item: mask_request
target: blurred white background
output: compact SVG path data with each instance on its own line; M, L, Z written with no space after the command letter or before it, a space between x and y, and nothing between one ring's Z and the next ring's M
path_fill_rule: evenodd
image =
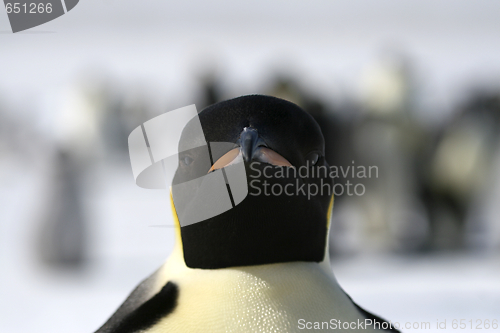
M343 288L362 306L394 322L432 322L447 320L447 331L452 331L451 319L500 319L499 247L500 241L500 120L500 3L496 1L286 1L241 3L226 1L108 1L83 0L67 15L28 31L11 34L6 12L0 9L0 333L94 332L110 315L134 287L162 263L173 247L173 229L154 225L172 224L167 193L135 187L127 153L127 136L133 128L163 112L195 103L199 110L215 101L252 93L271 94L297 102L322 121L332 163L378 165L380 177L366 182L366 196L336 198L331 244L334 272Z

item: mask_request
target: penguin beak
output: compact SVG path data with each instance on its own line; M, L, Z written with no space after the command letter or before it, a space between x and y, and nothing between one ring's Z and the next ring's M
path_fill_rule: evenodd
M242 161L249 164L252 161L267 163L272 165L281 166L293 167L291 163L281 155L268 147L264 140L260 137L257 130L253 128L245 127L242 132L238 141L239 147L231 150L216 161L209 171L210 172Z
M265 143L259 136L257 130L253 129L254 128L245 127L243 131L240 136L240 150L244 161L247 163L251 162L254 156L257 152L259 147L268 147Z

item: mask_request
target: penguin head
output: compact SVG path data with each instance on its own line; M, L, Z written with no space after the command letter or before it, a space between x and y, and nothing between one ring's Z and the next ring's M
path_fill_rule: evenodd
M172 194L174 205L180 224L180 232L185 263L188 267L208 269L299 261L321 262L325 255L330 211L333 198L333 181L324 157L324 140L319 126L309 114L293 103L269 96L253 95L236 98L215 104L204 109L184 128L179 144L179 164L172 183ZM207 146L185 149L192 146L196 125L201 123Z

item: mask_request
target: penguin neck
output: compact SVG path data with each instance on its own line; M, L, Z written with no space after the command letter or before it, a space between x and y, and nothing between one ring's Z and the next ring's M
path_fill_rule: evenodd
M188 269L186 270L198 269L188 267L185 262L182 243L181 228L177 213L173 202L172 192L170 192L170 199L175 228L175 241L173 250L167 261L168 266L173 266L181 270ZM329 205L329 209L327 219L327 238L324 257L322 261L318 263L316 262L310 262L319 265L319 268L336 282L331 265L329 253L329 244L328 240L329 238L331 214L334 201L333 195ZM279 263L280 266L294 265L298 262L291 262ZM240 266L242 268L259 267L257 266Z

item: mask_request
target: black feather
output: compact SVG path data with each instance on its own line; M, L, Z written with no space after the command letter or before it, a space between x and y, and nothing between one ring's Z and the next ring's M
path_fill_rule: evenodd
M126 316L113 319L115 316L111 317L109 321L95 333L134 333L151 327L157 323L163 318L174 311L176 306L179 292L177 285L172 282L168 282L160 291L151 298L132 311Z

